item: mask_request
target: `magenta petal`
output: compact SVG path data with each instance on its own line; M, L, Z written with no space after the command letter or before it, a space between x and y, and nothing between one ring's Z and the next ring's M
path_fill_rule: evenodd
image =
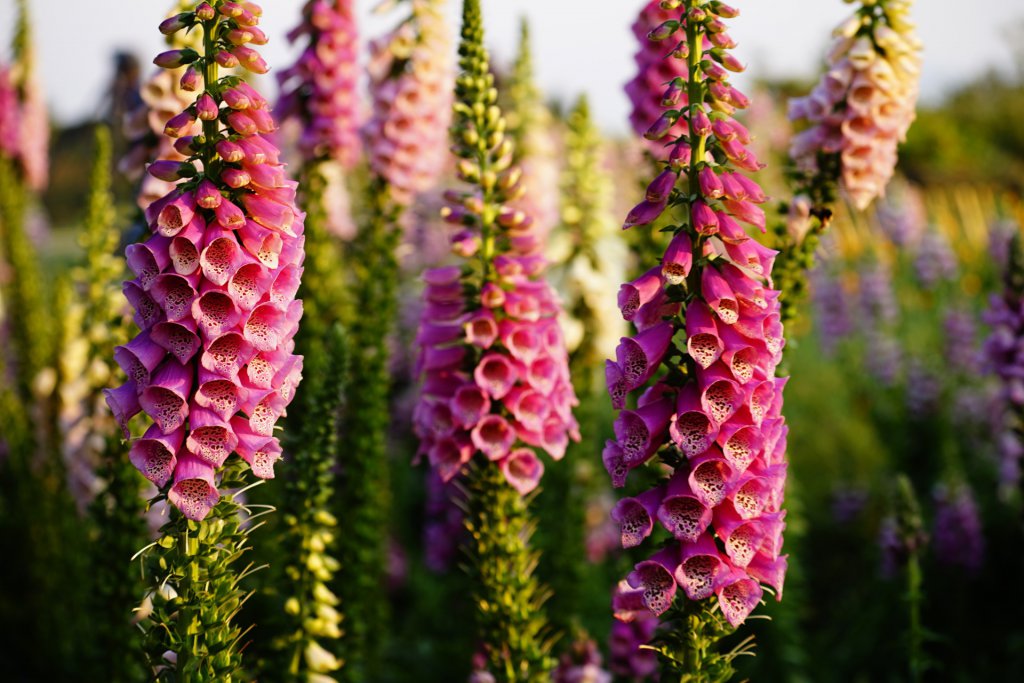
M150 385L144 389L139 396L139 402L142 408L159 427L164 434L172 432L182 426L188 415L187 399L192 385L192 374L191 369L173 360L166 360L154 375Z
M484 417L474 428L471 433L472 443L479 450L490 460L495 461L499 460L507 455L516 439L516 431L503 416L492 414Z
M150 383L151 374L166 356L167 352L164 348L152 340L150 333L143 331L126 345L118 346L114 348L114 359L125 372L129 379L141 389Z
M719 604L726 619L732 626L737 627L742 624L750 613L760 601L763 595L763 591L758 583L750 578L742 570L733 569L720 575L715 591L719 599Z
M674 574L679 564L678 557L678 548L668 547L657 553L649 559L637 563L627 579L631 587L643 589L643 603L650 611L659 616L669 609L673 601L677 587Z
M514 450L501 460L499 465L508 483L522 495L526 495L536 488L544 471L543 464L532 449L526 448L519 448Z
M106 401L115 419L120 426L125 439L130 438L129 421L142 410L138 396L138 390L134 382L129 381L115 389L105 389L103 393Z
M695 542L708 527L712 520L712 513L690 489L686 469L676 471L667 486L664 497L657 511L658 520L678 541Z
M129 458L132 463L143 475L147 479L162 488L170 480L175 468L177 460L176 456L184 439L184 429L180 428L172 433L164 435L156 424L149 427L143 437L132 442L129 452Z
M669 426L669 421L674 411L674 400L666 398L656 401L634 411L625 410L620 413L614 424L616 439L622 450L624 461L631 466L646 461L657 451L661 444L659 438Z
M627 390L632 390L645 384L657 370L667 351L674 332L672 324L668 322L663 322L639 333L634 337L623 337L616 351L618 365L622 371Z
M508 358L498 353L488 353L482 359L474 371L474 378L477 384L491 395L495 399L502 399L512 387L518 378L518 372Z
M168 500L177 507L186 518L197 521L204 519L218 502L220 497L214 485L214 469L211 465L188 453L184 453L178 460L174 474L175 483L168 493Z
M154 325L150 331L151 340L162 347L168 352L180 363L185 364L189 362L202 345L195 331L195 325L193 321L183 320L179 322L161 322Z
M708 532L701 535L695 542L683 544L681 549L680 564L675 573L676 580L691 600L699 600L709 597L714 593L719 574L727 570L727 565L722 559L713 537Z
M620 499L612 510L611 518L620 525L621 543L624 548L631 548L637 546L652 533L654 526L654 521L664 493L663 488L659 487L647 491L639 496Z

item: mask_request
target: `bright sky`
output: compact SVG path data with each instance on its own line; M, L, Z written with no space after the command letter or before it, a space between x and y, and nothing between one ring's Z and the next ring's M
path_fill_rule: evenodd
M635 42L628 28L645 0L482 0L488 42L499 63L512 59L518 37L518 18L525 15L531 23L538 80L548 94L571 100L582 90L588 93L599 122L609 131L624 131L628 105L621 86L632 76ZM44 82L52 110L60 122L75 122L100 110L104 86L109 80L114 49L131 49L148 61L163 47L156 26L171 3L167 0L30 0L34 13L36 38ZM922 87L925 99L931 99L993 66L1008 70L1013 68L1011 28L1018 28L1016 43L1024 41L1024 0L1001 0L967 3L957 0L918 0L915 15L926 47ZM812 76L817 72L830 29L849 14L850 7L839 0L733 0L744 14L733 21L730 32L739 42L737 54L754 75ZM264 28L272 40L263 53L273 68L289 64L294 53L282 36L295 23L302 0L264 0ZM369 15L378 0L356 0L364 36L378 35L393 20ZM0 44L8 45L14 12L14 0L0 0ZM460 0L448 0L453 32L456 28ZM6 46L0 53L7 58Z

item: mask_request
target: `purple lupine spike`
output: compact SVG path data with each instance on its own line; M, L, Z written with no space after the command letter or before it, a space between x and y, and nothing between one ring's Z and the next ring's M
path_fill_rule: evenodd
M985 543L980 515L973 491L966 483L962 482L954 485L941 484L936 486L933 492L933 499L935 506L935 515L932 539L935 553L940 562L950 566L964 568L970 575L978 575L984 563Z
M958 273L958 262L947 238L942 234L936 231L927 231L919 242L914 259L914 269L916 277L925 289L932 289L941 282L954 280Z
M689 13L660 9L677 3L650 3L646 9L663 13L651 37L669 39L658 51L667 67L698 81L709 102L695 103L661 114L647 137L664 137L674 151L649 196L627 220L627 225L646 222L655 214L671 211L680 222L661 267L622 288L618 300L624 316L639 332L624 341L605 371L613 404L620 411L602 457L616 487L623 485L630 472L658 456L675 470L668 479L647 492L620 501L613 514L622 525L624 546L644 545L653 525L650 508L657 501L656 521L671 533L671 540L651 558L637 563L627 582L635 591L620 591L615 598L616 617L629 619L642 607L658 616L668 610L680 586L691 600L715 599L730 625L740 625L761 600L765 584L781 595L787 561L781 551L785 514L781 508L786 473L785 454L787 428L781 413L784 382L774 376L785 344L780 317L779 292L773 289L771 273L776 253L749 239L741 223L764 230L766 193L744 171L757 171L762 165L748 147L750 136L731 115L750 104L748 98L728 83L728 72L741 67L726 51L733 45L721 19L736 15L733 9L714 2ZM659 179L678 175L681 192L666 191ZM672 135L663 122L679 120L688 136ZM706 59L684 65L685 52L700 49ZM629 393L639 394L636 409L625 409ZM640 316L643 307L652 307L657 315ZM677 274L663 264L682 264ZM670 47L685 32L685 42Z
M838 276L825 263L819 263L810 273L812 307L815 312L814 319L818 335L818 342L826 356L832 356L840 342L854 330L849 307L849 299Z
M359 158L359 103L356 96L358 75L358 34L352 0L309 0L303 8L302 21L288 36L291 42L308 41L295 64L277 75L283 92L277 107L278 115L283 124L292 119L301 125L299 145L305 158L334 160L346 169L354 167ZM245 93L236 93L233 98L246 102Z
M302 303L294 299L303 263L303 214L295 205L296 184L286 179L275 147L261 135L275 128L265 100L245 84L238 84L230 97L211 86L203 95L204 124L217 126L214 108L228 120L230 149L214 140L205 143L229 155L242 149L242 158L220 159L218 176L213 165L176 184L161 198L146 204L146 219L156 236L127 250L128 263L137 276L124 287L142 331L134 340L118 348L114 355L129 377L129 382L106 396L127 434L127 420L141 408L151 423L145 435L131 444L131 460L147 478L161 486L173 481L167 497L189 519L202 520L220 497L216 489L217 470L233 452L245 460L258 478L271 478L282 449L273 433L277 419L283 415L301 377L301 358L292 353ZM251 47L232 51L245 67L260 73L264 65ZM255 13L246 20L249 32L257 36ZM195 158L181 157L173 163L191 164ZM244 125L233 115L246 113Z
M372 170L389 183L394 198L405 205L415 196L435 186L447 160L447 138L450 121L455 72L449 32L443 13L443 3L438 0L412 0L410 16L388 35L371 43L369 68L373 111L364 131Z

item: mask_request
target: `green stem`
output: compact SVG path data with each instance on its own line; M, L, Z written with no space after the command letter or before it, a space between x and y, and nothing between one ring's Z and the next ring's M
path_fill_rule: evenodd
M478 617L478 634L490 664L490 671L498 683L540 683L548 681L555 663L549 655L550 644L542 607L549 594L533 574L539 555L529 547L535 525L529 513L526 500L506 482L499 468L491 463L482 463L468 474L469 508L466 520L475 581L474 595Z
M918 551L911 552L907 565L907 599L909 618L909 674L911 683L918 683L922 680L925 667L925 659L923 653L924 634L921 617L921 605L923 601L922 589L923 579Z

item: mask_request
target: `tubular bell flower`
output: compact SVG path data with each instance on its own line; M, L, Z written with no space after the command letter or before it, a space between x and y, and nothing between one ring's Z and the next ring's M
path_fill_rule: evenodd
M154 236L127 249L128 264L137 276L123 287L141 330L134 340L114 352L130 381L106 395L126 437L130 435L128 420L142 410L151 424L144 438L132 441L132 460L147 479L167 490L167 496L189 519L202 520L219 499L214 476L232 452L246 460L257 477L270 478L281 450L273 430L301 379L302 358L292 354L294 336L303 307L295 298L303 263L303 214L295 207L295 183L285 179L277 148L263 136L276 129L265 98L235 75L217 80L214 56L184 50L190 69L206 68L202 98L212 100L215 117L202 119L202 136L188 137L193 123L178 127L174 120L195 121L198 104L188 106L164 127L178 149L187 149L189 156L177 163L179 181L169 193L146 207L145 215ZM255 4L218 1L179 15L185 26L201 24L207 42L220 54L234 55L246 69L261 71L260 60L237 32L257 36L260 10ZM234 109L227 102L243 99L246 106Z
M669 154L669 148L664 143L686 133L686 121L681 117L676 119L666 118L666 107L673 109L685 107L687 102L685 83L687 78L685 42L680 42L673 48L666 42L652 39L657 32L666 30L667 22L678 20L677 13L663 9L661 0L649 0L631 28L639 44L635 57L637 74L624 88L632 104L631 123L636 134L645 138L646 146L656 159L665 160ZM675 59L665 59L666 48L674 50Z
M443 14L444 0L411 0L411 14L386 36L371 43L369 72L374 111L365 129L371 169L390 184L394 200L407 205L413 196L434 186L447 160L447 132L451 117L452 85L454 66L449 55L451 40Z
M898 144L903 141L914 118L919 85L921 44L909 19L911 0L880 0L863 3L854 15L833 30L834 39L827 56L828 69L811 94L790 102L790 119L807 121L811 126L793 138L790 154L801 171L813 176L824 172L837 174L832 179L858 209L866 209L873 199L883 194L895 168Z
M299 144L305 159L333 159L347 169L355 165L359 158L357 81L358 34L351 0L309 0L303 8L303 22L290 32L288 38L292 42L308 38L308 43L295 64L279 74L278 79L284 91L277 108L281 122L294 118L302 124Z
M670 539L655 555L638 563L627 579L634 602L658 616L669 611L678 592L693 602L714 598L726 622L734 628L742 623L762 598L762 584L772 587L780 599L787 559L780 554L785 513L781 509L786 471L785 451L787 427L781 413L784 381L774 375L784 344L777 291L772 288L773 251L748 238L740 222L764 230L763 191L743 171L761 167L746 146L750 139L732 116L749 101L729 83L727 70L739 70L722 20L736 16L736 10L719 2L666 0L660 6L673 8L651 37L682 45L665 58L685 67L688 104L676 113L691 133L671 138L672 156L688 161L664 163L670 178L688 181L680 188L656 178L648 190L648 200L679 221L660 268L623 287L619 299L624 318L631 319L639 332L622 340L606 371L613 402L620 412L603 458L616 487L625 484L630 471L657 457L674 468L674 473L653 490L621 500L613 514L622 526L624 546L644 545L648 535ZM714 618L706 607L697 606L705 620ZM636 408L626 408L629 397L636 396Z

